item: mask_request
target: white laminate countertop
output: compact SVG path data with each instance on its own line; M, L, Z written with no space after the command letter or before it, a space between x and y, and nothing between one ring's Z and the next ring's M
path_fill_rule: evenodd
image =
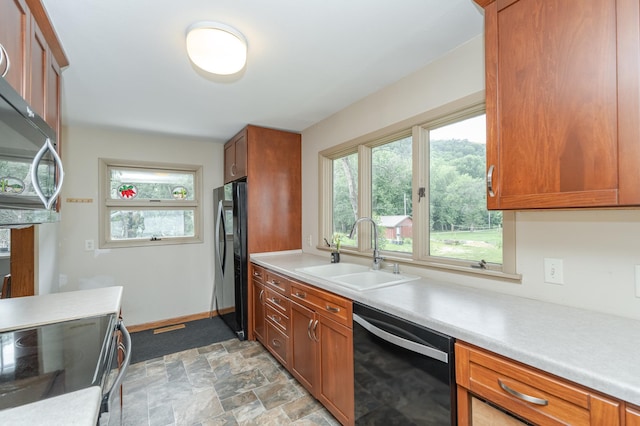
M299 268L329 263L328 258L295 251L252 255L250 260L262 266L354 300L516 360L633 404L640 405L640 321L561 305L425 279L364 292L353 290L313 276L295 271Z
M91 387L18 407L0 411L0 424L6 425L45 426L96 426L98 418L99 408L101 401L101 389L97 386Z
M103 288L55 293L43 295L4 299L0 299L0 332L81 318L113 313L119 313L123 289L120 285Z

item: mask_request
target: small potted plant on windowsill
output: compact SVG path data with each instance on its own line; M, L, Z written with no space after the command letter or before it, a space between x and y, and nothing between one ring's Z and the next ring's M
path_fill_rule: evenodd
M334 234L332 240L333 245L332 243L333 250L331 254L331 263L339 263L340 261L340 255L341 235L339 234Z

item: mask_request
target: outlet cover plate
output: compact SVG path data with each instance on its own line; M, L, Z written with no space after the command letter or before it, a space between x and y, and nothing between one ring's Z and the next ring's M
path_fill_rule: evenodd
M546 283L557 284L564 284L563 271L563 260L554 258L544 258L544 274Z

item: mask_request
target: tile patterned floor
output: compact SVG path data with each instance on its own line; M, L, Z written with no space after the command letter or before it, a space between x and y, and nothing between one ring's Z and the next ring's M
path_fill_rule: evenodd
M124 424L136 426L198 425L202 426L223 425L302 425L339 426L339 424L323 406L307 393L305 389L258 343L234 339L208 346L167 355L163 357L131 365L123 382Z

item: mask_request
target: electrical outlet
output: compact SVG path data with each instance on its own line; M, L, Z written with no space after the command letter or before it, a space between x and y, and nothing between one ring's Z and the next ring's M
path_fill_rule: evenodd
M546 258L544 260L544 270L545 282L553 284L564 284L563 275L563 259Z
M85 240L85 251L93 251L95 247L94 244L94 240Z

